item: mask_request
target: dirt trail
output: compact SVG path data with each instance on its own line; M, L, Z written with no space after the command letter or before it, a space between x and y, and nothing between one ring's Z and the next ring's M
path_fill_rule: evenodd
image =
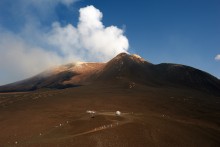
M68 123L60 125L58 125L47 131L43 132L42 131L42 135L33 136L33 138L25 141L24 140L22 144L32 143L36 142L40 142L44 143L53 141L69 139L80 136L89 134L106 130L121 126L125 124L133 122L133 121L137 116L132 113L123 113L119 116L117 116L116 117L115 112L97 112L94 118L94 120L99 116L104 116L105 119L112 122L113 123L109 123L98 126L89 130L83 130L79 133L67 135L60 137L54 137L50 138L50 135L57 131L60 132L58 131L66 128L64 127L69 127L71 123L71 122L83 120L85 119L85 115L80 118L76 120L68 121ZM118 118L122 118L119 120L111 120L113 119L108 117ZM89 114L86 118L90 118ZM89 122L88 124L85 125L89 125ZM41 134L40 132L39 134Z
M106 124L95 128L88 131L87 131L80 133L72 135L66 136L58 139L66 139L75 137L88 134L97 132L109 129L123 125L127 123L129 123L133 121L134 117L135 116L131 116L130 113L123 113L120 117L126 118L125 119L119 122L112 123L110 124ZM98 113L98 115L111 116L115 116L115 112L100 112L102 113Z

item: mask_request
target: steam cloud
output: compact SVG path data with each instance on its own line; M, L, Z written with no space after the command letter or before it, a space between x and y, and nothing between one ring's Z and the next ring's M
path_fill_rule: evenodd
M217 56L216 54L215 60L220 61L220 54L218 54Z
M115 26L105 27L101 21L102 17L102 13L97 9L93 6L88 6L79 10L80 14L78 26L76 28L70 24L62 28L58 22L54 22L52 30L49 34L46 35L46 38L48 38L48 42L58 48L67 59L72 59L76 58L85 59L92 61L93 60L106 61L119 53L123 52L127 52L128 46L128 42L127 38L123 35L123 31Z
M32 19L36 20L40 19L41 13L37 16L28 16L25 26L19 33L15 33L0 26L0 85L26 78L56 65L77 61L106 61L117 55L119 53L128 51L129 46L128 39L124 35L123 30L113 26L105 27L102 22L103 14L93 6L88 6L79 10L80 13L78 25L74 26L70 24L63 26L58 22L53 22L49 29L45 29L35 21ZM71 4L76 0L57 0L52 2L47 0L45 1L41 0L37 2L33 0L29 1L22 0L28 3L38 3L39 6L45 2L48 2L48 7L53 8L59 3L67 5ZM46 8L38 7L44 10L41 11L46 11Z

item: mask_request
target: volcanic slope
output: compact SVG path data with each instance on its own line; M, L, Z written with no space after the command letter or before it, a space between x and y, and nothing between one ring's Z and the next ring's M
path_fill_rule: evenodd
M64 65L47 71L36 76L23 81L1 87L0 100L0 146L51 146L98 147L134 147L141 147L145 146L156 147L160 146L164 147L177 146L200 146L205 147L216 146L220 146L220 109L219 80L207 73L184 65L168 64L161 64L155 65L146 61L137 55L129 55L124 53L119 55L106 63L80 63ZM88 110L97 111L94 116L87 113ZM115 111L120 111L121 115L115 115ZM5 92L7 91L24 91L22 92Z
M80 62L66 65L51 69L28 79L10 84L4 86L0 86L0 92L25 91L30 91L45 88L59 89L63 88L79 86L86 85L98 82L134 82L145 85L158 86L164 86L185 87L192 88L208 92L215 94L220 94L220 80L209 74L200 70L184 65L163 63L161 64L155 65L146 61L138 55L130 55L125 53L121 53L107 63L88 63Z

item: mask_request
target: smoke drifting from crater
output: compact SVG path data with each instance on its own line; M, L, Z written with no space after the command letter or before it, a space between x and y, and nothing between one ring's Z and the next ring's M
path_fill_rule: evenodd
M16 32L4 27L0 24L0 85L23 79L38 73L51 67L70 62L81 61L107 61L116 55L122 52L128 52L129 45L128 40L124 34L123 30L115 26L110 26L106 27L102 22L103 15L98 9L93 6L87 6L79 10L80 14L77 26L73 26L73 24L62 25L57 21L51 23L50 27L46 27L40 24L40 14L34 17L34 13L30 13L25 20L25 24L23 28ZM66 5L73 4L74 0L63 0L51 2L47 7L53 8L61 2ZM46 10L43 0L34 8L38 10L43 8L39 6L44 4L44 14L46 15L47 8ZM27 4L25 0L19 0L22 4ZM25 7L19 8L23 11L25 11ZM35 2L29 1L28 5ZM50 13L51 14L53 10L49 9Z
M53 27L51 31L47 36L49 44L54 45L55 48L59 49L62 54L68 59L76 58L80 58L81 60L98 61L106 61L110 59L116 55L122 52L127 52L129 46L127 38L123 35L123 31L115 26L105 27L101 21L103 16L101 12L93 6L88 6L79 10L80 14L78 25L77 27L72 26L74 25L69 24L63 27L57 22L53 23Z

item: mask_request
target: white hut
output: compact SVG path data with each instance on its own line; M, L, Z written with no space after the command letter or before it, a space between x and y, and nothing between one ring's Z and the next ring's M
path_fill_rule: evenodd
M120 116L121 114L121 112L120 111L116 111L115 115L116 113L116 116Z
M90 114L91 118L94 118L96 113L95 111L87 110L86 113Z
M91 114L95 114L96 112L95 111L87 110L86 113Z

